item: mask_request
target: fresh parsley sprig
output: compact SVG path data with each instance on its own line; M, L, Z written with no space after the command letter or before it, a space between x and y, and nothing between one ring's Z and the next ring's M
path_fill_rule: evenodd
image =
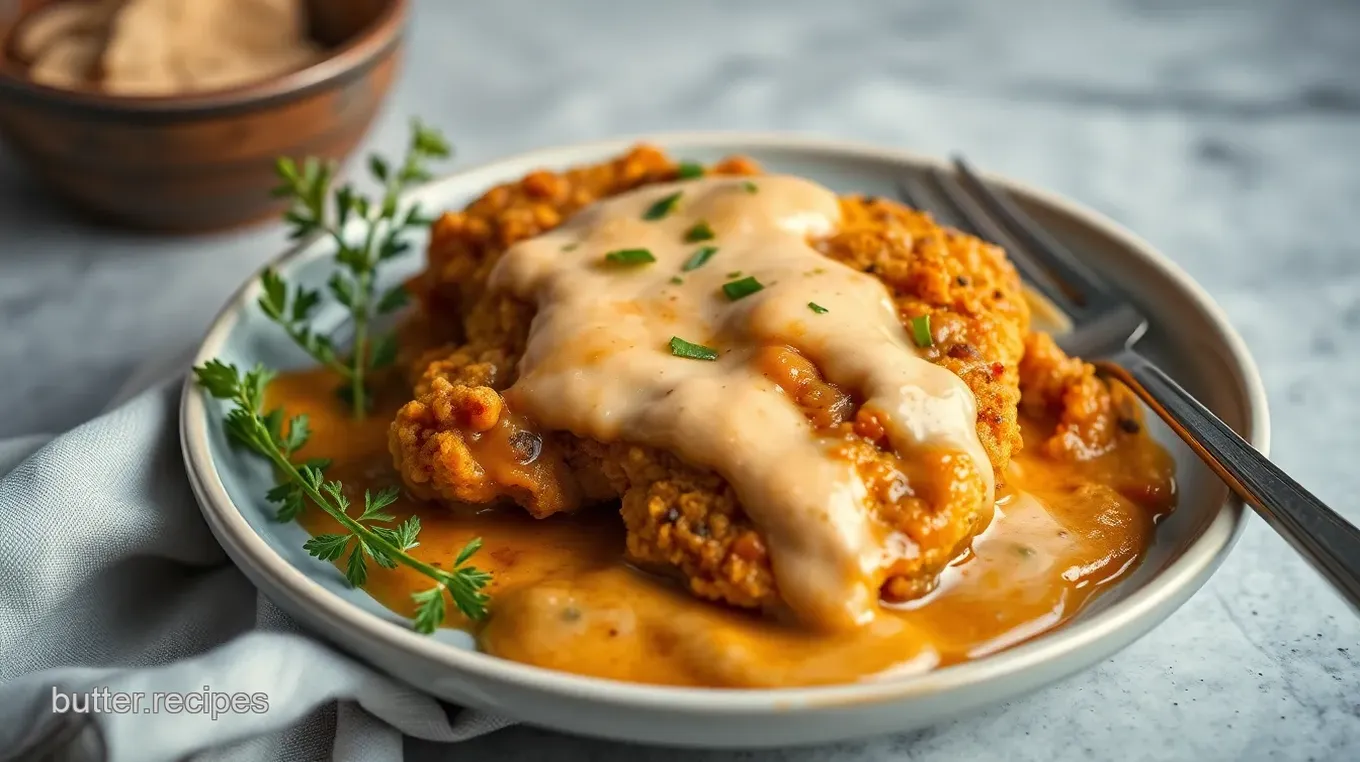
M412 228L429 224L416 203L400 209L400 195L414 184L430 180L429 162L451 156L450 146L439 132L414 119L406 154L395 168L379 155L369 156L368 171L382 187L381 197L373 199L360 193L348 182L332 190L336 165L310 157L300 164L289 158L280 158L275 165L280 182L273 195L291 199L290 209L283 215L294 240L317 234L329 236L336 248L335 262L340 266L327 282L327 290L334 299L348 310L353 338L347 354L339 351L329 336L314 332L309 323L323 296L318 290L292 285L270 268L262 274L263 294L258 303L265 315L280 325L303 350L342 378L341 392L358 419L369 409L370 397L366 383L370 372L390 365L398 354L395 332L374 339L371 335L373 319L404 306L408 297L401 284L378 294L376 272L379 265L410 250L412 244L403 235ZM364 234L357 244L343 234L351 220L362 220Z
M417 545L421 524L415 515L394 527L380 525L395 521L395 516L385 511L398 497L398 487L389 487L374 494L365 490L363 510L357 517L348 515L351 504L340 481L324 479L324 470L329 464L322 459L295 464L291 456L306 443L310 432L306 415L297 415L285 422L282 409L263 412L265 388L274 374L259 364L243 374L234 366L215 359L193 369L199 384L212 396L232 404L226 415L226 430L232 440L271 462L280 481L266 496L280 507L277 518L282 521L294 520L308 499L339 523L345 532L313 536L303 548L318 560L333 561L345 557L345 576L350 585L361 588L367 582L369 560L389 569L404 565L434 580L433 587L412 594L417 606L412 628L429 635L443 623L446 614L445 591L459 610L470 619L484 618L489 597L482 589L492 580L490 574L466 563L481 547L480 537L469 542L458 555L451 571L438 568L408 554Z

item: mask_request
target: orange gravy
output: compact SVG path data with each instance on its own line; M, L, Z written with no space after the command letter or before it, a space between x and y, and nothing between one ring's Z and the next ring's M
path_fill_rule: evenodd
M895 606L867 626L848 632L816 633L693 597L676 585L626 564L622 521L610 505L538 520L516 506L451 509L403 497L392 507L398 521L419 513L423 527L415 555L435 565L450 564L468 539L481 536L485 544L472 562L493 574L489 617L476 624L454 615L447 624L472 631L489 654L553 669L633 682L720 687L770 687L851 682L925 670L983 656L1038 635L1071 619L1092 597L1132 572L1152 539L1155 521L1174 505L1173 463L1168 455L1146 435L1131 439L1119 450L1084 463L1059 463L1043 457L1038 443L1047 426L1040 421L1022 420L1028 446L1015 459L998 494L992 523L944 573L938 588L924 598ZM322 370L282 374L269 389L269 405L310 416L313 434L301 456L332 458L327 477L342 480L354 494L401 483L387 451L387 425L402 399L398 390L362 423L352 420L332 392L336 381ZM410 593L429 587L429 580L406 568L390 570L371 565L367 591L401 616L414 613ZM311 534L338 531L335 522L311 507L299 519Z

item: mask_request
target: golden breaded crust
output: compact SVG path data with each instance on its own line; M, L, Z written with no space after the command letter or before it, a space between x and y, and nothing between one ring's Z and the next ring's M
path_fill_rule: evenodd
M1020 279L1000 248L954 230L938 226L928 214L885 200L850 196L841 202L843 221L840 231L818 245L827 256L878 278L889 288L904 323L919 315L929 315L935 345L925 350L926 358L950 370L963 379L976 396L978 411L977 432L998 476L1003 475L1011 454L1022 446L1016 417L1019 394L1018 367L1029 325L1029 310L1022 293Z
M538 517L606 499L621 499L629 555L638 563L678 574L696 595L744 607L777 608L780 601L763 540L725 480L713 471L688 465L669 453L629 443L600 443L557 432L542 433L533 472L484 464L487 432L499 425L501 440L515 439L514 424L488 418L488 409L501 413L499 392L514 383L514 363L525 348L533 307L484 290L490 268L509 245L544 232L593 201L649 183L676 179L677 165L656 149L642 146L611 162L557 173L534 172L521 181L495 188L463 211L445 214L434 226L429 268L410 284L420 306L404 337L415 399L401 410L391 428L390 447L399 472L418 495L451 501L513 500ZM977 398L979 436L998 478L1021 443L1017 418L1029 316L1018 277L998 247L935 224L928 215L888 201L847 196L842 201L843 224L835 235L814 243L826 256L879 278L888 288L904 322L929 313L934 343L925 356L962 378ZM940 569L961 552L978 528L982 478L968 458L945 452L917 453L909 463L890 452L878 422L847 408L811 364L802 367L795 352L787 392L812 421L845 437L841 455L853 463L869 488L869 511L884 527L910 536L921 552L891 569L883 594L890 599L910 599L930 590ZM1100 424L1100 392L1082 373L1056 371L1086 364L1062 365L1056 346L1042 346L1048 360L1032 364L1030 383L1052 413L1062 419L1069 405L1087 405L1092 415L1072 410L1071 429L1095 433ZM896 482L904 472L912 484L951 484L951 494L902 496ZM759 168L738 157L708 171L749 175Z
M419 306L413 321L405 328L399 361L413 379L424 373L429 361L469 343L485 349L497 348L516 358L522 350L532 312L527 306L504 298L484 299L486 279L499 256L512 244L551 230L576 211L596 201L645 185L677 179L678 165L657 148L642 145L612 161L558 172L534 171L518 181L494 187L463 210L444 212L432 226L427 268L406 284ZM751 161L737 157L707 168L714 174L753 174L760 168Z
M1068 357L1047 334L1035 332L1025 338L1025 353L1019 367L1023 404L1029 414L1037 419L1054 421L1054 432L1042 445L1047 456L1069 460L1088 460L1109 451L1114 447L1120 434L1136 434L1141 430L1142 410L1132 393L1125 387L1097 376L1095 368L1080 359Z
M536 517L543 517L559 511L563 504L580 502L578 483L572 479L558 452L550 448L542 452L541 443L522 437L498 392L491 387L456 384L436 375L423 395L402 407L389 435L389 448L395 464L411 492L421 498L485 504L504 497L520 505Z

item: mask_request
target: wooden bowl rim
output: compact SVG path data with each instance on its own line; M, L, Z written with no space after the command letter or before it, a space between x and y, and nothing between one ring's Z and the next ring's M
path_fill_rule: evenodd
M365 28L341 45L330 50L325 58L305 68L262 81L228 89L179 95L151 96L117 96L90 90L69 90L36 83L17 73L16 68L0 58L0 98L16 97L27 102L74 111L83 118L221 116L240 111L261 109L348 81L365 73L401 42L408 13L408 0L386 0L380 15ZM10 29L0 41L0 52L8 47Z

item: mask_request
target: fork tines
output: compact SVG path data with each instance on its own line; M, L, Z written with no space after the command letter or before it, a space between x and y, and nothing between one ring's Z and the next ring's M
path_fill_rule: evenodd
M936 214L944 222L1003 247L1025 281L1073 318L1092 317L1110 304L1113 295L1107 285L1070 251L1033 220L1005 193L988 185L960 158L954 158L954 173L934 167L900 180L897 187L899 198L913 207Z

